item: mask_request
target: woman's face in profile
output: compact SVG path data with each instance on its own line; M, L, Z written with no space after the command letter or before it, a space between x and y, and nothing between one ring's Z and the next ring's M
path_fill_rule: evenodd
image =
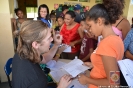
M53 29L48 29L48 30L47 34L44 34L44 36L47 36L40 42L42 43L38 43L38 50L40 54L42 54L48 52L50 48L50 45L53 40L52 36L51 35L51 30Z
M47 14L47 9L45 8L41 8L40 11L40 15L42 18L46 18Z
M99 23L97 23L92 20L86 20L87 28L88 26L87 30L94 36L99 36L100 28L99 30L98 24Z

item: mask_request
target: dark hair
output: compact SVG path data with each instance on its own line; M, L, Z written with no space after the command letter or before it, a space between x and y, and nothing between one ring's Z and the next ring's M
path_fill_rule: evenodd
M52 10L50 14L50 18L53 17L57 18L56 17L56 13L55 10Z
M85 21L87 19L84 18L80 21Z
M23 12L20 8L15 8L14 11L17 16L18 11L22 11Z
M125 1L123 0L103 0L103 3L105 7L106 8L109 15L112 19L112 22L110 23L115 23L117 19L118 21L119 17L119 16L123 14L123 12Z
M58 19L57 20L60 18L64 20L65 19L61 16L60 16L56 18Z
M66 14L68 14L72 17L70 18L75 18L76 16L75 12L73 11L67 11Z
M86 19L89 20L94 20L96 22L99 17L102 18L104 18L105 19L104 24L106 25L110 24L111 21L109 20L112 18L110 18L104 5L102 4L97 4L93 6L86 14Z
M52 10L50 14L56 14L56 11L54 10Z
M66 6L68 5L64 5L63 7L62 5L62 12L70 7Z
M42 8L46 8L47 10L46 20L50 20L49 11L49 9L47 5L45 4L43 4L39 6L38 11L38 18L41 18L40 13L40 9Z

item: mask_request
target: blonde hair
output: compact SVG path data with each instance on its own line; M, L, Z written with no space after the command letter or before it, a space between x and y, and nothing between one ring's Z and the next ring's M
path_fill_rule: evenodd
M37 51L37 50L32 47L32 44L35 40L37 43L41 43L44 38L45 38L48 31L48 27L47 24L44 23L40 21L36 21L30 20L28 21L26 21L22 23L21 28L19 34L19 38L18 43L17 52L21 58L28 59L34 63L39 63L41 61L40 56Z

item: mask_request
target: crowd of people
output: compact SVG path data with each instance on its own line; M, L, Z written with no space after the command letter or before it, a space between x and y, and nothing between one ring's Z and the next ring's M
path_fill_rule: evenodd
M95 4L83 17L80 13L81 6L77 4L74 8L74 11L69 11L68 6L64 5L62 8L62 12L59 17L56 18L56 14L53 10L49 14L49 7L45 4L40 5L38 9L38 17L32 20L28 20L24 17L22 9L15 9L15 12L18 17L14 22L14 26L15 30L13 33L15 37L16 52L13 58L12 69L12 88L51 88L47 84L47 78L45 74L41 69L40 64L45 64L50 67L55 65L59 58L73 60L76 56L84 62L84 65L91 67L90 75L89 77L84 74L79 74L78 77L79 82L83 85L88 85L88 88L98 88L98 86L117 86L121 85L120 83L116 84L110 84L110 77L109 73L112 71L116 72L120 70L117 64L117 61L127 58L133 60L133 43L132 45L133 37L132 39L133 34L133 30L130 25L128 20L122 16L125 2L124 0L103 0L103 4ZM66 88L72 82L71 75L64 75L60 80L58 84L57 88ZM62 52L69 47L67 46L71 46L71 52ZM64 44L61 46L59 45Z

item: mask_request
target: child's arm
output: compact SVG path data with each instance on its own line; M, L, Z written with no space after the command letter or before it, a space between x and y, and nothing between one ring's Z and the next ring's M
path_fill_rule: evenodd
M82 28L80 26L78 29L78 33L79 33L81 40L83 38L84 34L84 32Z
M88 60L89 58L90 60L90 57L94 50L92 49L94 48L90 48L89 51L88 55L84 58L81 60L84 62Z

